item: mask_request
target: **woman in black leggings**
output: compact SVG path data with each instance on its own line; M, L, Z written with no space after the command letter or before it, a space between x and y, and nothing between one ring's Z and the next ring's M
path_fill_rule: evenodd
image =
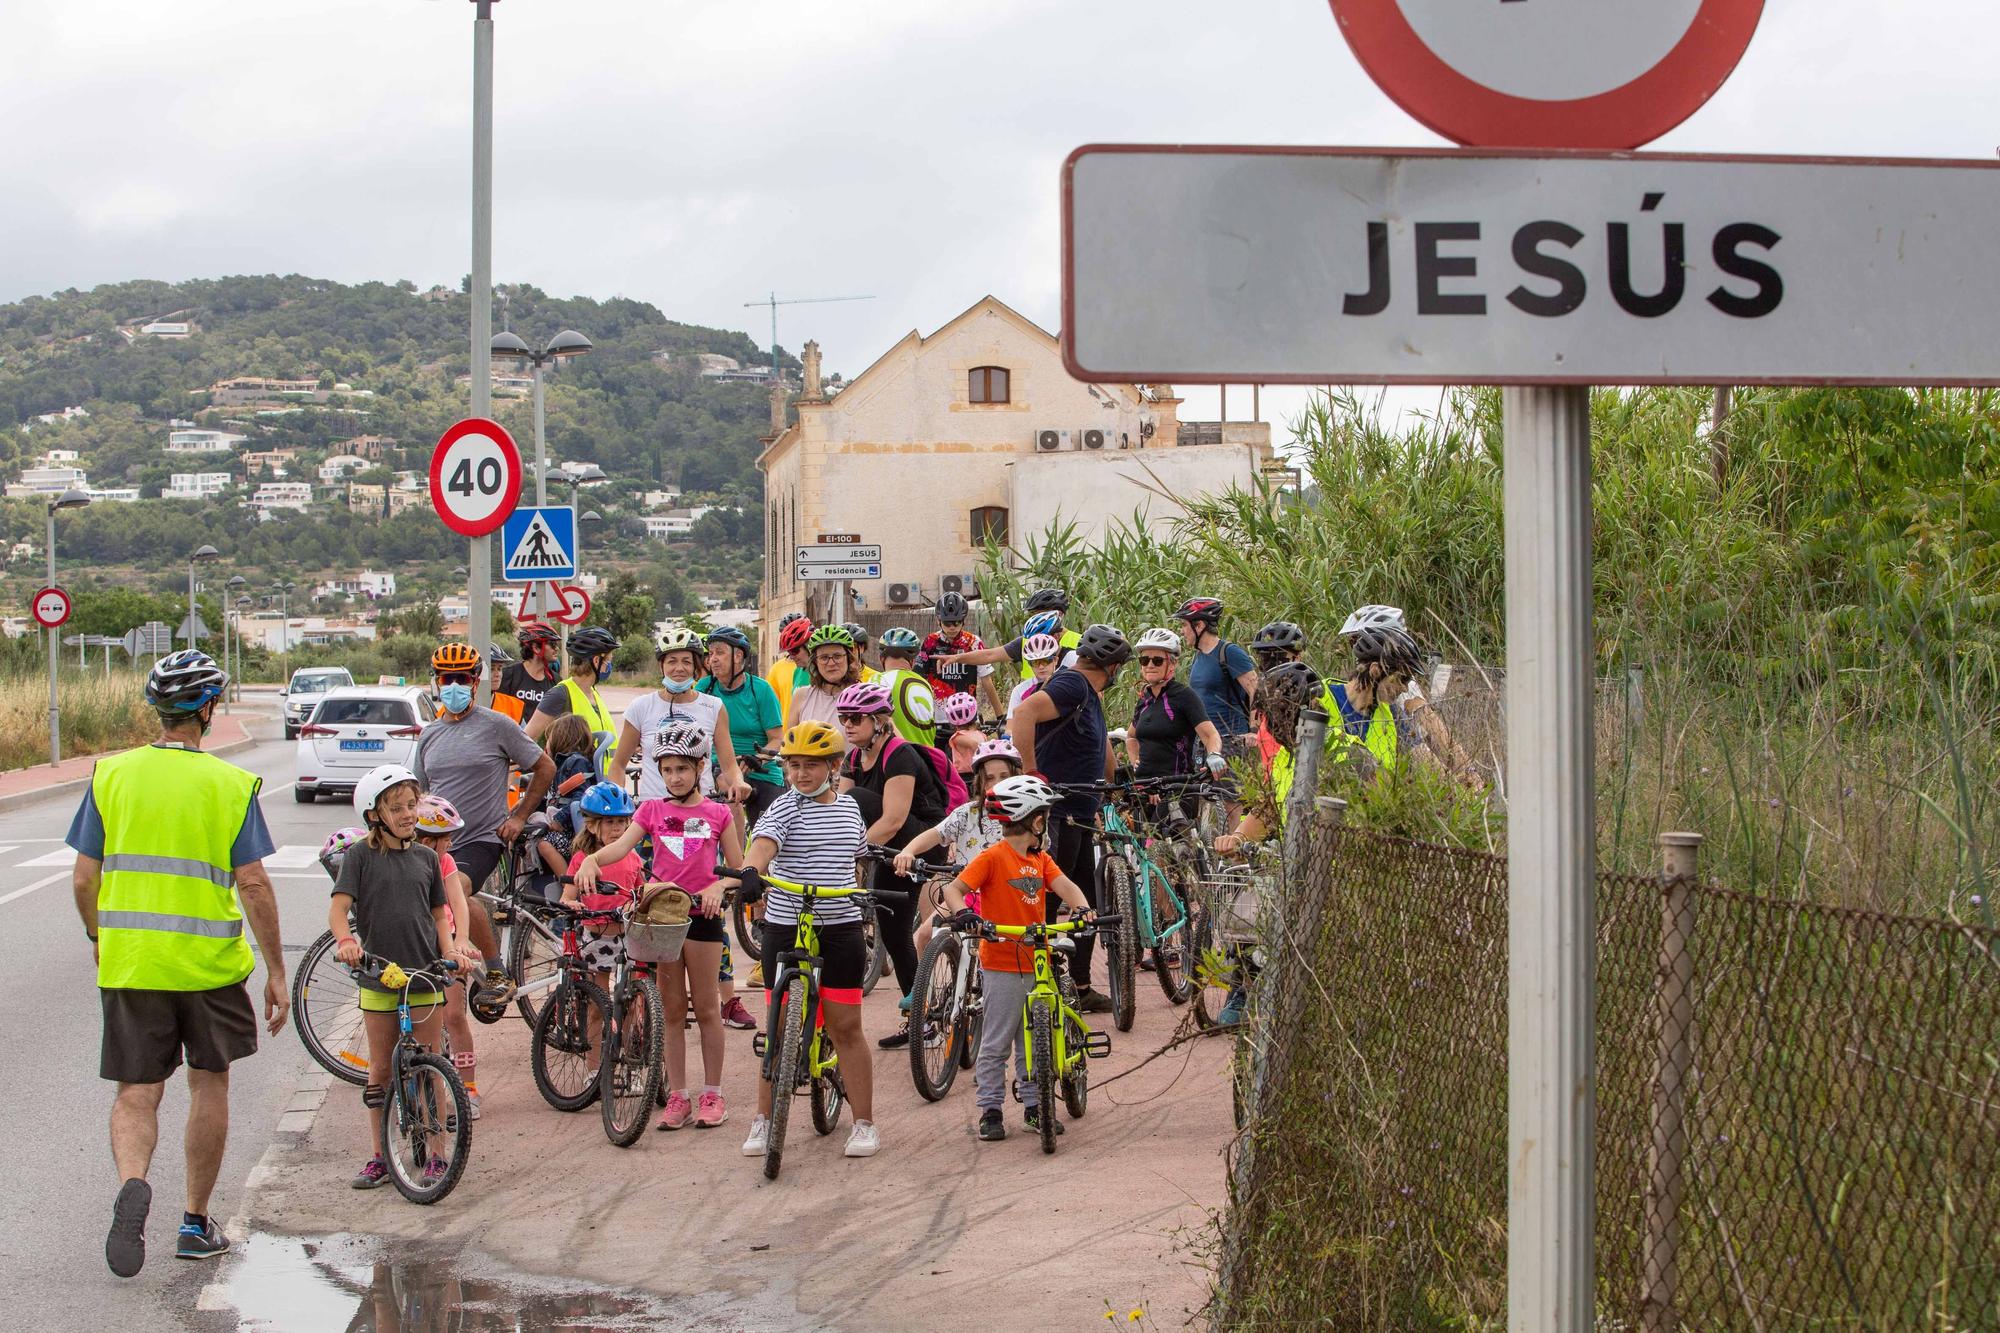
M837 699L837 716L850 749L842 785L857 798L869 823L868 841L898 850L948 814L942 784L924 748L896 738L891 721L892 702L887 689L873 682L850 686ZM872 887L899 891L902 901L878 905L878 927L906 1003L913 989L918 962L913 941L919 883L896 875L891 867L878 863L874 868ZM886 1050L901 1047L909 1041L907 1016L901 1029L877 1043Z

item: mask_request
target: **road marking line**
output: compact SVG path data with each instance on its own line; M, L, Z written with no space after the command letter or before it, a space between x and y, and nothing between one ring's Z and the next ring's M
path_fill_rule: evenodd
M298 871L281 871L270 873L270 878L277 879L325 879L323 872Z
M286 844L279 847L263 860L266 868L302 869L314 866L318 858L318 848L302 844Z
M75 853L66 847L62 847L21 863L15 868L44 868L59 865L73 864Z
M20 844L16 843L14 844L0 844L0 853L16 850Z
M49 876L0 897L0 906L56 882L70 877L70 872L66 870Z

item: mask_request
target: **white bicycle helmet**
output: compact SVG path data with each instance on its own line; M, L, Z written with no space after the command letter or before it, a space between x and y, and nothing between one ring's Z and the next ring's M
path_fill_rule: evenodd
M1181 636L1172 629L1156 627L1145 630L1139 637L1135 645L1136 650L1143 651L1149 649L1162 650L1172 657L1179 658L1182 646Z
M1369 629L1405 628L1404 612L1398 607L1379 604L1367 604L1358 608L1348 616L1340 631L1343 636L1355 634Z
M1057 657L1062 651L1059 640L1054 635L1044 634L1035 634L1024 639L1021 649L1024 661L1037 662Z
M1003 779L988 790L984 798L986 814L997 821L1008 824L1020 823L1036 813L1051 809L1060 796L1044 779L1030 775L1021 775Z
M699 659L705 650L705 644L701 635L683 625L674 625L662 632L656 641L656 656L661 657L672 651L689 651Z
M355 812L366 823L380 798L389 789L405 783L420 785L417 777L409 768L399 765L387 764L374 767L357 782L353 797Z
M709 732L696 722L677 719L666 722L656 731L654 739L654 760L670 756L699 760L707 758L712 747Z

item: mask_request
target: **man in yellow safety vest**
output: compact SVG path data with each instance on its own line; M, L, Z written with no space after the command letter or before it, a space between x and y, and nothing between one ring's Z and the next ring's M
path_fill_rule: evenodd
M202 1260L224 1254L231 1244L207 1213L227 1136L229 1065L257 1050L256 1018L245 984L254 968L245 919L265 962L264 1021L274 1035L286 1021L289 1003L275 895L261 861L275 849L257 803L260 779L199 749L229 678L207 654L189 648L162 659L152 668L144 693L161 720L161 736L152 744L99 760L65 841L77 854L72 878L76 904L96 956L103 1017L100 1075L118 1085L110 1123L113 1156L122 1181L106 1243L106 1260L115 1275L128 1278L141 1270L151 1191L146 1178L157 1137L157 1112L167 1079L185 1059L190 1096L186 1135L186 1206L179 1232L177 1257Z

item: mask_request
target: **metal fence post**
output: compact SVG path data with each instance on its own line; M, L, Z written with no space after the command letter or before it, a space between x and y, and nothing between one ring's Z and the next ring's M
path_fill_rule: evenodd
M1641 1316L1644 1333L1670 1333L1679 1326L1676 1308L1680 1214L1684 1191L1683 1165L1687 1147L1686 1084L1692 1058L1694 972L1691 946L1695 927L1700 833L1669 832L1659 835L1662 852L1662 934L1656 985L1659 1026L1656 1065L1651 1084L1651 1130L1645 1186Z

